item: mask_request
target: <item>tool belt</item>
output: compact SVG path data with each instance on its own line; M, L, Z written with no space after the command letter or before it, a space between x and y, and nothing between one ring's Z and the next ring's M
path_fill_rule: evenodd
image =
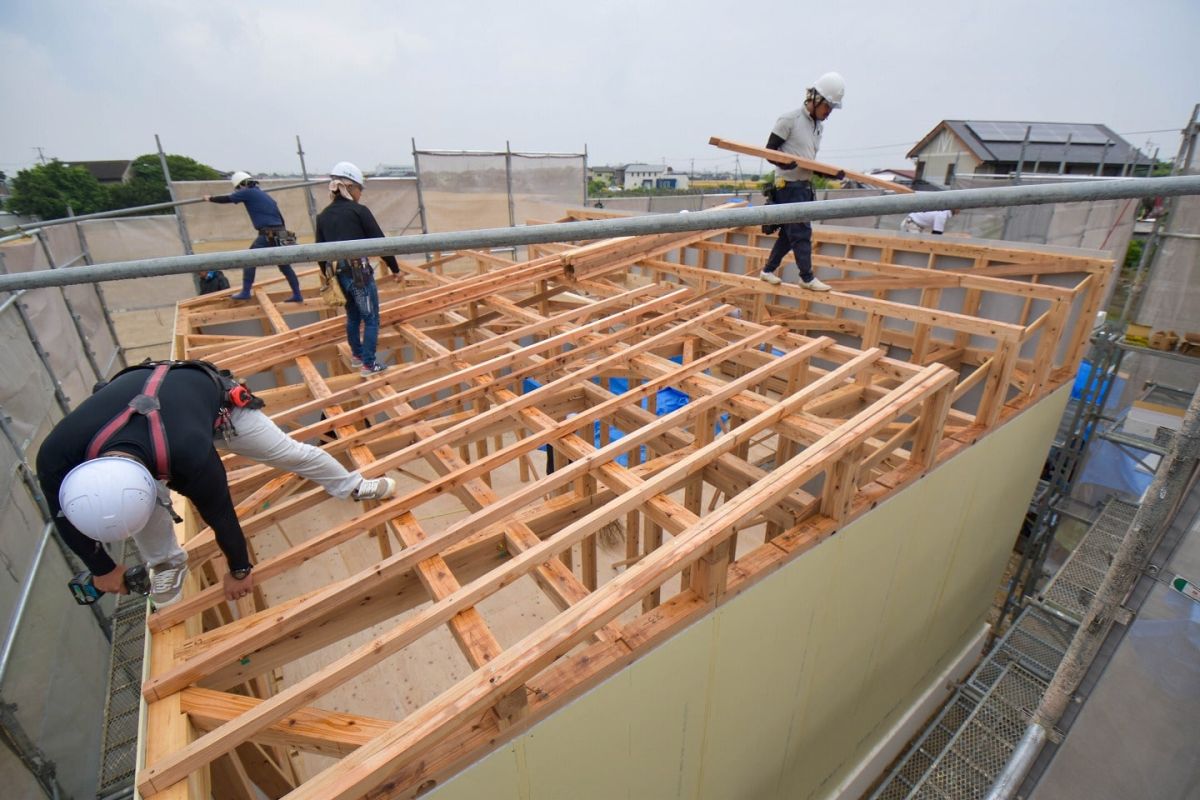
M258 233L265 238L269 246L284 246L295 245L297 242L296 234L282 226L276 227L266 227L258 229Z
M358 288L366 287L374 278L374 273L372 265L367 257L358 257L349 259L341 259L336 262L336 269L337 273L350 276L353 285Z

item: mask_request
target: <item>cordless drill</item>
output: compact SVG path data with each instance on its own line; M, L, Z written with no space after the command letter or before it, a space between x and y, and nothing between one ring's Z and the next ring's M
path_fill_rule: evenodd
M81 605L89 605L95 603L105 593L95 587L92 574L86 570L79 573L68 582L68 586L76 602ZM150 591L150 584L148 571L145 565L140 564L129 568L124 572L123 578L125 587L129 592L146 596Z

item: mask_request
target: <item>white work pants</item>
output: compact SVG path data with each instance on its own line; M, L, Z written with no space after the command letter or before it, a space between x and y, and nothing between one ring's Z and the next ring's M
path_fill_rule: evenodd
M227 441L221 434L214 435L214 443L217 447L284 471L291 472L317 483L329 494L340 499L348 498L363 479L359 472L349 472L334 458L319 448L292 439L259 410L237 408L232 411L231 420L236 431ZM153 512L146 526L132 537L144 561L152 567L176 566L187 561L186 553L177 543L173 522L166 508L160 504ZM169 498L169 491L164 483L158 482L159 501L166 502Z
M901 223L900 228L902 231L912 233L922 233L926 231L924 229L910 218L906 217Z
M230 416L236 433L227 441L218 433L213 438L217 447L284 471L299 475L319 485L329 494L339 499L347 499L363 478L358 472L349 472L334 458L319 448L292 439L261 411L235 407Z

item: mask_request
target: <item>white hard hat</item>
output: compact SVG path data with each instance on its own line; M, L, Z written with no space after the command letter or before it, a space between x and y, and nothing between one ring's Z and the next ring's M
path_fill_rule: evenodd
M845 81L839 73L833 72L828 72L819 77L811 87L834 108L841 108L845 90Z
M330 172L330 177L337 177L349 179L361 187L365 184L361 170L353 163L347 161L337 162Z
M144 528L156 506L157 488L156 482L144 465L137 461L125 458L108 456L89 460L78 465L69 472L60 487L59 502L64 515L80 531L93 540L107 543L120 541Z
M230 177L230 181L234 188L236 189L244 182L252 178L250 174L244 171L235 171Z

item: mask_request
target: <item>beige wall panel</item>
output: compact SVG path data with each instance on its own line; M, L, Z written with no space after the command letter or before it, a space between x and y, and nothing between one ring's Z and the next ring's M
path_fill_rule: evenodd
M797 719L807 719L817 683L816 670L831 644L819 632L829 630L826 602L843 544L836 537L807 554L787 568L792 579L785 581L766 581L718 610L712 659L715 690L710 695L700 794L702 798L770 797L779 791L784 766L815 745L805 725L796 725ZM746 771L742 765L748 761L761 764L760 770ZM703 660L691 669L703 669Z
M524 738L504 746L452 778L442 789L436 789L423 797L489 798L489 800L527 800L529 787L524 783L526 771L523 766L524 758ZM541 724L546 725L552 723L552 717Z
M831 791L978 631L987 612L1070 388L1064 388L714 612L427 796L443 800L483 796L538 798L817 798Z
M717 620L708 617L671 640L670 652L657 659L654 653L593 690L580 701L588 704L586 735L580 736L579 724L568 707L525 735L525 763L530 797L554 798L561 797L602 800L632 792L647 797L696 797L704 733L710 729L706 719L712 678L710 670ZM578 757L581 750L589 755L586 762Z

